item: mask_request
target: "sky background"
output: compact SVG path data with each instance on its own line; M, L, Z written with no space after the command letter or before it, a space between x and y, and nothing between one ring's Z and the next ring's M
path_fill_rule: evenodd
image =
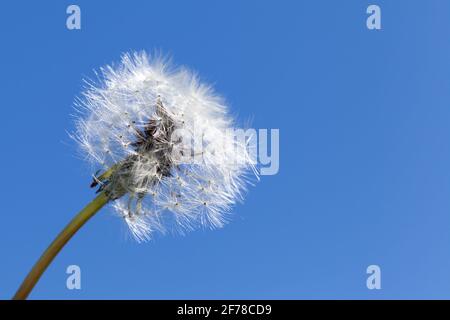
M95 195L89 187L92 171L77 155L76 146L66 133L73 130L73 102L83 86L82 78L93 77L93 70L119 59L122 52L157 49L172 56L175 63L196 69L203 80L214 84L243 124L250 118L254 128L280 128L280 172L275 176L264 176L256 187L251 187L244 204L236 205L232 222L220 231L199 230L184 236L157 236L151 243L139 244L130 238L123 222L109 209L100 212L68 244L40 280L30 299L177 299L240 298L333 299L450 298L450 3L446 1L316 1L161 1L11 1L2 3L0 22L1 172L0 195L0 298L9 299L39 256L59 231ZM66 7L73 2L81 7L82 30L66 30ZM367 5L378 4L382 11L382 31L371 31L366 28ZM66 267L72 264L80 265L82 290L66 289ZM373 264L381 266L381 290L366 289L366 267Z

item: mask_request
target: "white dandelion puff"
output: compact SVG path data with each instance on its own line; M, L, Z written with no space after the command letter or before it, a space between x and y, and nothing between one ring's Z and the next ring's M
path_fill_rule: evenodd
M120 64L114 67L108 66L100 70L98 83L89 83L78 103L82 113L77 119L75 136L85 154L93 164L104 172L95 176L92 186L99 186L99 191L105 192L116 210L125 220L138 241L148 240L154 230L163 231L168 228L181 231L192 230L197 226L222 227L228 220L227 216L235 202L241 199L249 179L256 172L246 144L226 132L235 125L224 101L210 86L200 82L197 76L185 68L172 70L165 59L149 57L145 52L123 55Z
M168 229L183 232L193 230L196 226L221 227L228 221L228 214L235 202L242 199L249 178L256 177L255 162L249 153L251 136L245 139L236 139L230 132L234 125L233 119L228 114L228 109L222 98L215 93L210 86L201 83L193 73L186 69L172 70L165 59L153 59L143 52L123 55L120 65L101 68L97 83L89 82L77 104L81 112L76 121L76 132L72 135L78 142L84 154L99 171L93 177L92 187L98 187L98 195L77 214L58 235L44 252L23 281L12 299L26 299L37 282L50 263L74 234L107 203L111 203L116 212L123 218L137 241L147 241L155 231L164 232Z

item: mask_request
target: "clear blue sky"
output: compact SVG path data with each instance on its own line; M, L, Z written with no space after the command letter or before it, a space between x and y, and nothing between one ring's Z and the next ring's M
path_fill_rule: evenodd
M75 1L82 9L82 30L69 32L65 27L67 1L2 2L0 22L1 151L0 298L9 298L43 250L74 214L93 197L89 166L76 157L76 147L65 132L73 130L72 103L82 86L82 77L93 76L93 69L117 60L124 51L160 49L172 55L176 63L191 66L229 100L233 112L244 120L251 117L254 128L280 128L280 174L265 177L249 192L245 203L235 208L233 222L219 231L197 231L184 236L157 237L152 243L138 244L128 238L124 223L109 210L102 211L76 235L43 276L30 298L347 298L450 298L450 3L443 1L174 1ZM366 27L366 7L374 2L382 9L382 31L369 31ZM82 269L82 291L66 290L66 266L77 263ZM366 289L366 268L375 263L382 269L382 290Z

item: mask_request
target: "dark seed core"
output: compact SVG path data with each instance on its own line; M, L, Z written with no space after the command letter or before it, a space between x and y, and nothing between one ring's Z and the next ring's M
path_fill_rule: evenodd
M154 161L156 160L156 176L160 179L171 176L174 165L171 156L173 146L172 135L176 127L173 118L170 116L160 100L158 100L154 117L148 120L141 130L133 127L135 131L135 141L130 144L136 152L136 154L131 155L121 161L99 176L94 177L91 187L100 186L97 193L106 189L111 182L120 176L121 177L130 176L132 172L133 164L149 157ZM156 183L156 181L148 181L148 178L141 182L146 185ZM113 198L117 198L126 193L125 189Z

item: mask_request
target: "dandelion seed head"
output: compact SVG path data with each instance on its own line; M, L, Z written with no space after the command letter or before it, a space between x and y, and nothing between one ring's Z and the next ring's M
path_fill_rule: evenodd
M236 201L241 200L249 179L255 175L254 164L249 155L247 143L235 139L227 131L235 125L228 113L228 108L224 101L210 86L199 81L198 77L186 68L173 69L167 59L149 56L144 52L123 55L119 65L101 68L96 82L88 82L77 105L81 111L77 118L75 136L83 153L103 174L95 177L92 186L97 186L109 196L117 213L124 218L135 238L139 241L148 240L154 231L164 232L168 227L182 232L192 230L198 226L221 227L228 221L228 214Z

